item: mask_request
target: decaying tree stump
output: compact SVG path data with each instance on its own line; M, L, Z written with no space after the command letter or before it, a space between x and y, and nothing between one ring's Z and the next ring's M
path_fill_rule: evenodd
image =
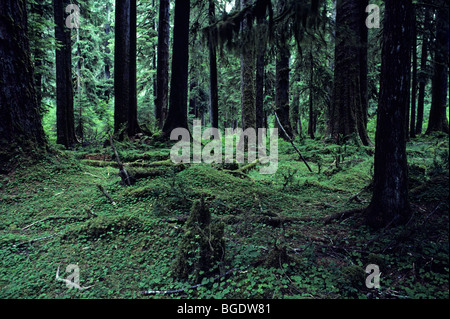
M224 258L225 253L224 226L222 222L211 224L211 214L202 198L200 201L195 201L192 207L189 218L184 226L185 231L177 253L177 257L172 265L172 269L175 276L182 279L188 279L189 275L193 275L193 280L197 281L204 277L210 276L215 274L219 271L216 267Z

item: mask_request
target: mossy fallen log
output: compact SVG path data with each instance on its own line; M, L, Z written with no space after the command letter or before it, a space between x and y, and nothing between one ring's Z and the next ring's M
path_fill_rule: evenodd
M96 160L81 160L81 164L82 162L83 164L95 167L110 167L117 168L119 167L117 163L117 162L108 161Z
M250 171L250 170L255 168L259 163L259 160L257 160L244 166L243 167L231 170L229 169L220 169L223 171L236 177L249 178L251 177L246 174Z
M166 163L159 165L159 164L155 166L151 167L129 167L128 172L130 176L131 182L133 184L139 179L159 177L159 176L163 176L171 172L177 173L185 169L187 167L183 164L175 164L171 162L171 166Z

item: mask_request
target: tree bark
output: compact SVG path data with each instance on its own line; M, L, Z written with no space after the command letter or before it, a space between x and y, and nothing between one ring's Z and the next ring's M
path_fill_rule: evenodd
M415 138L416 131L415 127L416 119L416 104L417 82L417 39L416 22L416 18L415 9L414 7L413 24L413 34L412 57L412 74L411 103L410 124L410 128L409 133L411 138Z
M289 119L289 81L290 65L289 67L290 55L289 50L286 44L281 44L279 48L278 58L276 64L276 95L275 102L278 116L283 127L288 135L292 138L293 134L291 126Z
M78 28L77 30L77 38L76 42L77 46L77 57L78 59L76 68L77 74L77 91L78 115L78 125L75 132L76 134L79 138L82 144L84 141L84 129L83 125L82 106L82 95L81 72L81 58L80 37L80 33Z
M253 45L242 45L241 54L241 105L241 113L242 127L244 130L248 128L256 128L256 117L255 94L255 84L254 80L255 72L255 54ZM241 24L241 33L244 44L247 37L249 37L248 28L248 20L246 17ZM241 10L248 6L251 2L251 0L241 0Z
M42 88L43 61L45 57L45 51L42 47L38 40L35 45L31 45L33 51L34 61L34 72L35 86L38 105L40 110L42 110L42 101L43 97ZM39 3L31 4L31 12L37 16L41 19L44 19L44 11L43 4ZM38 29L28 31L32 32L36 32L39 34L44 31L42 27L41 27ZM31 33L30 36L31 39Z
M56 143L64 145L66 148L70 148L78 142L75 133L74 105L73 98L72 69L71 46L71 29L67 28L65 24L66 17L64 13L66 7L69 3L64 0L53 0L54 9L55 29L55 37L60 46L56 50L56 88L57 120L57 139Z
M292 129L294 134L299 135L302 139L301 119L299 112L300 112L300 94L298 85L295 85L295 87L293 95L293 100L290 106L290 113L289 117Z
M170 13L170 9L169 0L160 0L158 31L157 67L156 97L155 102L155 116L157 120L159 128L162 129L168 108L169 86L169 45L170 27L169 23Z
M283 135L284 140L289 140L289 138L293 138L293 133L289 118L289 86L290 64L290 53L288 44L289 40L286 36L287 29L284 25L279 30L277 36L278 39L277 44L276 76L276 88L275 101L276 111L281 124L289 137ZM286 4L285 0L281 0L279 3L279 13L281 14L285 9ZM277 127L281 129L276 121Z
M261 31L258 41L257 48L256 66L255 85L255 102L256 120L256 124L257 128L265 128L264 121L264 83L265 61L265 44L263 40L263 32ZM258 17L258 24L261 29L265 27L265 22L264 18Z
M116 0L116 4L115 13L116 17L115 38L115 55L114 78L115 101L114 120L114 130L119 139L123 139L125 132L128 136L132 136L140 131L137 119L136 75L136 0Z
M419 79L419 87L417 107L417 113L416 132L417 136L422 134L424 111L425 89L428 81L427 69L428 49L428 40L427 33L430 17L430 11L427 7L425 8L424 23L425 27L424 28L422 43L421 62L421 75Z
M106 57L105 55L104 64L105 64L104 69L104 78L106 79L110 79L111 75L110 70L110 60L107 55ZM106 36L108 36L111 30L110 23L110 8L108 3L106 7L107 17L107 21L105 24L105 32ZM110 53L109 44L109 40L105 39L105 53L108 54ZM104 93L109 99L109 91Z
M367 134L367 112L368 108L367 71L367 41L368 36L367 29L365 22L366 15L365 10L369 0L337 0L336 29L335 62L333 103L330 115L330 130L334 141L338 143L344 142L349 139L358 139L365 145L371 144Z
M35 158L45 151L46 143L45 135L42 127L33 79L33 71L27 34L27 13L25 0L1 0L0 5L0 78L0 126L0 174L7 173L12 170L18 157L30 157Z
M175 0L175 16L173 42L173 46L172 69L168 115L163 128L163 132L168 137L174 128L183 128L188 129L187 118L187 104L188 82L189 39L190 0Z
M218 83L217 66L216 47L213 41L210 36L209 43L209 51L210 73L210 108L211 126L214 128L218 128L219 124L219 114L218 97ZM211 24L215 23L215 0L209 0L209 23Z
M128 135L133 136L141 131L138 123L137 108L137 5L136 0L130 0L130 66L130 97L128 113Z
M432 102L430 112L428 127L426 133L429 134L432 132L437 131L449 133L449 126L446 113L447 103L448 79L448 68L449 46L449 12L448 1L442 1L437 13L436 26L436 47L434 63L434 72L432 80Z
M405 127L405 120L410 85L410 73L412 34L412 4L411 0L400 1L396 0L386 0L383 40L381 78L381 89L378 112L376 135L376 140L374 170L374 183L373 196L370 204L365 213L366 224L375 228L399 225L407 222L411 213L408 196L408 180Z
M311 43L310 52L310 65L309 92L309 111L308 130L308 134L311 139L314 139L315 137L316 126L315 123L316 122L314 108L313 102L314 98L313 86L314 78L314 63L312 49L312 45Z

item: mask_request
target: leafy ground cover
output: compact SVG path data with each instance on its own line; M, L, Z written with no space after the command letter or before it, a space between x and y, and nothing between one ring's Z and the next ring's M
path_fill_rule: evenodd
M373 167L373 148L328 145L321 141L295 141L314 172L310 173L289 143L279 140L279 169L274 175L260 175L257 168L235 175L221 165L195 164L178 167L161 163L169 157L169 146L164 144L120 143L116 145L122 160L129 169L160 161L161 166L157 173L145 178L139 178L133 186L122 186L112 151L109 147L89 147L72 151L60 151L34 165L24 165L0 180L0 298L435 298L449 298L448 176L448 142L434 137L425 137L408 142L411 205L414 213L407 225L375 231L363 225L363 209L370 202ZM202 198L211 215L211 224L223 223L225 248L221 259L215 266L215 273L204 272L184 279L175 277L173 265L186 232L186 220L194 203ZM64 267L70 264L78 265L80 272L80 285L90 289L68 289L64 283L55 279L59 267L61 277L68 277ZM377 264L381 270L380 289L367 289L365 268L369 264ZM100 191L99 184L113 200L115 205ZM175 289L173 294L153 293Z

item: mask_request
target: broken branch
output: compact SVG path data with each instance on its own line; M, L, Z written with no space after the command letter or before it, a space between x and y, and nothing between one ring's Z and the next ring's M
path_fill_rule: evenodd
M112 198L106 191L102 185L98 184L97 186L101 192L105 195L110 202L111 204L115 206L116 204L114 200Z
M283 132L290 142L293 147L296 151L307 167L311 173L313 172L306 160L295 145L292 138L288 135L281 123L277 115L276 110L274 113L278 123Z
M110 137L110 143L115 155L116 159L119 169L119 175L121 178L123 183L128 186L131 186L132 183L131 182L130 177L121 161L117 151L114 145L113 140L111 135Z
M82 220L86 219L85 217L73 216L50 216L32 223L26 226L21 229L22 231L27 229L37 224L48 220L65 219L71 219Z

